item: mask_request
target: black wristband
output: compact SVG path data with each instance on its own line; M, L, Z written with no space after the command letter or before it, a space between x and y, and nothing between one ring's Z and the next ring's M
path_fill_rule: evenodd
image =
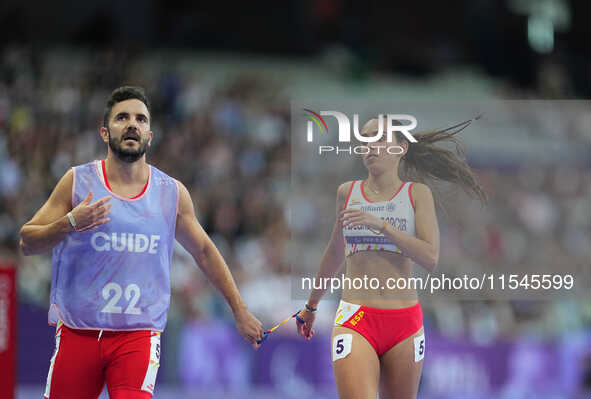
M306 310L313 313L314 312L315 312L319 309L312 307L306 303L305 306Z

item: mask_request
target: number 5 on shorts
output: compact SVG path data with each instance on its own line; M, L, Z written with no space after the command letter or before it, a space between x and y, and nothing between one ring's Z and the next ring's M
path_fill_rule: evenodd
M420 361L424 358L425 350L425 339L424 334L421 335L414 338L414 358L415 362L419 362Z
M352 334L342 334L334 337L332 344L332 361L335 361L339 359L344 358L351 353L352 343Z

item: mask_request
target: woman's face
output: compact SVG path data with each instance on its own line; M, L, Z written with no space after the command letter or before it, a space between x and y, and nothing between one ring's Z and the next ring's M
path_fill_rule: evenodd
M392 136L392 141L388 143L386 131L384 125L382 137L378 141L362 144L369 147L361 157L365 166L372 174L380 174L388 170L394 170L398 165L400 158L405 154L409 144L404 139L399 143L394 133ZM378 131L378 119L372 119L365 124L361 131L361 135L369 137L376 136Z

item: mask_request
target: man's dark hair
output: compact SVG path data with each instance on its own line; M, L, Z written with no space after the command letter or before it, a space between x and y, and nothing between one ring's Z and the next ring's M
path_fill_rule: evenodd
M151 114L151 107L148 99L143 88L135 86L123 86L114 90L108 100L104 111L103 124L104 127L108 127L108 123L110 116L112 108L115 104L127 100L132 99L136 99L144 103L147 108L149 113Z

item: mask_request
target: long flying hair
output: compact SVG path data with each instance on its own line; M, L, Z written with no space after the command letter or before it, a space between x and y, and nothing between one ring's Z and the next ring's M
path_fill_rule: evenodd
M474 121L481 118L481 114L474 118L443 129L413 133L413 137L417 140L417 143L408 143L408 151L401 159L399 166L399 174L402 180L420 182L431 186L435 183L445 181L459 186L471 197L479 200L483 205L487 204L488 198L487 194L473 171L467 163L462 145L456 135L466 128ZM455 152L436 144L439 143L452 143L455 147ZM407 141L406 137L397 130L396 135L398 143ZM394 123L401 126L401 122Z

